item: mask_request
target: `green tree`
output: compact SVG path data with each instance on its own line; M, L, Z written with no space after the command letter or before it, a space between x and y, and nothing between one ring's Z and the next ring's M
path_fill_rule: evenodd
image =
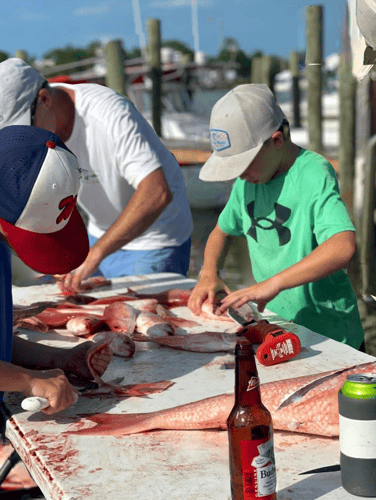
M172 48L173 49L180 52L185 55L187 55L190 61L193 61L194 57L194 53L185 43L175 40L167 40L162 42L162 47Z
M222 46L215 60L225 62L234 62L238 63L239 67L238 72L240 77L244 79L250 77L251 69L251 58L242 50L240 48L237 41L233 38L226 38L223 42Z
M142 56L142 52L140 48L139 47L135 47L130 51L124 51L126 52L125 57L127 59L132 59L139 58Z
M74 47L69 45L64 48L60 48L54 49L44 54L43 57L45 59L49 59L54 61L55 65L60 65L78 61L90 58L95 56L97 50L102 44L98 41L93 41L86 47ZM80 71L86 69L84 66L75 69L75 71ZM71 71L69 70L58 72L61 74L67 74Z
M1 51L0 52L0 62L2 62L10 57L8 53Z

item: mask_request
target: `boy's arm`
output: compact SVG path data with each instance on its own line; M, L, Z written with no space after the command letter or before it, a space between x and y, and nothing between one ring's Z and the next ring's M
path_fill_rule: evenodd
M222 314L229 306L238 307L249 301L257 302L259 311L263 312L267 303L278 295L281 291L323 279L337 272L341 269L346 268L355 250L355 233L352 231L344 231L334 235L316 248L299 262L266 280L246 288L231 293L222 300L222 305L217 310L217 314Z
M229 293L231 292L218 276L218 263L225 245L227 239L229 235L221 230L217 224L216 226L208 238L204 253L204 261L199 280L192 292L188 302L188 306L192 311L196 315L200 314L202 305L205 300L208 299L209 303L214 303L215 293L219 286L224 289Z

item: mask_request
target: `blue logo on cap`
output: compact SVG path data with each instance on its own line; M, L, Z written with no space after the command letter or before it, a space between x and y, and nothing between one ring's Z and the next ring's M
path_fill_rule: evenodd
M219 151L229 148L231 145L228 133L226 131L214 129L210 129L210 137L212 146L214 150Z

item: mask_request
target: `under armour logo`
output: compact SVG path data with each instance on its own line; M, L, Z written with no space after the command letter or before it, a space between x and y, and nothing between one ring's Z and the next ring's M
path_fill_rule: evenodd
M256 228L264 230L276 230L279 238L279 246L283 246L289 242L291 238L291 233L289 229L283 225L289 218L291 214L291 209L278 204L279 203L274 203L276 216L274 220L264 217L254 218L254 208L255 202L251 201L247 206L248 213L251 219L252 225L248 231L248 235L251 236L257 243L257 233ZM271 225L265 226L260 224L261 221L265 221Z
M56 221L57 224L59 224L64 220L68 220L76 204L77 196L72 196L72 195L67 197L60 201L58 208L62 211L58 217Z

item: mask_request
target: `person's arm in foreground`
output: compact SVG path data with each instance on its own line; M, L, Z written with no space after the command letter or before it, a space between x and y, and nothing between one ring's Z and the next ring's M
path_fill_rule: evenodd
M0 362L0 390L20 392L27 396L38 396L49 399L50 406L43 410L47 414L52 414L65 409L75 402L78 392L68 381L64 372L70 373L91 379L91 375L87 367L86 354L92 343L88 342L82 343L71 349L56 348L28 341L15 336L13 342L12 363ZM98 374L102 375L106 369L111 359L111 349L106 349L93 358L93 365Z
M200 314L203 302L207 299L209 303L214 304L215 292L220 289L224 289L229 293L231 292L218 275L218 263L225 245L227 239L229 235L225 233L216 224L216 226L208 238L204 253L204 261L199 280L192 292L188 302L188 306L195 315Z
M241 289L231 293L222 300L222 305L217 309L216 314L222 314L229 306L238 307L249 301L257 302L259 311L263 312L267 303L273 299L282 291L312 282L318 281L327 277L337 272L341 269L346 268L355 250L355 233L351 231L344 231L333 236L321 244L299 262L266 280L246 288Z
M64 276L57 278L62 278L64 288L79 291L79 286L82 281L96 271L103 259L118 250L131 241L142 234L156 220L166 207L172 200L172 195L165 177L162 168L158 168L140 182L130 201L119 217L114 223L106 232L90 249L87 257L83 264L73 272Z

